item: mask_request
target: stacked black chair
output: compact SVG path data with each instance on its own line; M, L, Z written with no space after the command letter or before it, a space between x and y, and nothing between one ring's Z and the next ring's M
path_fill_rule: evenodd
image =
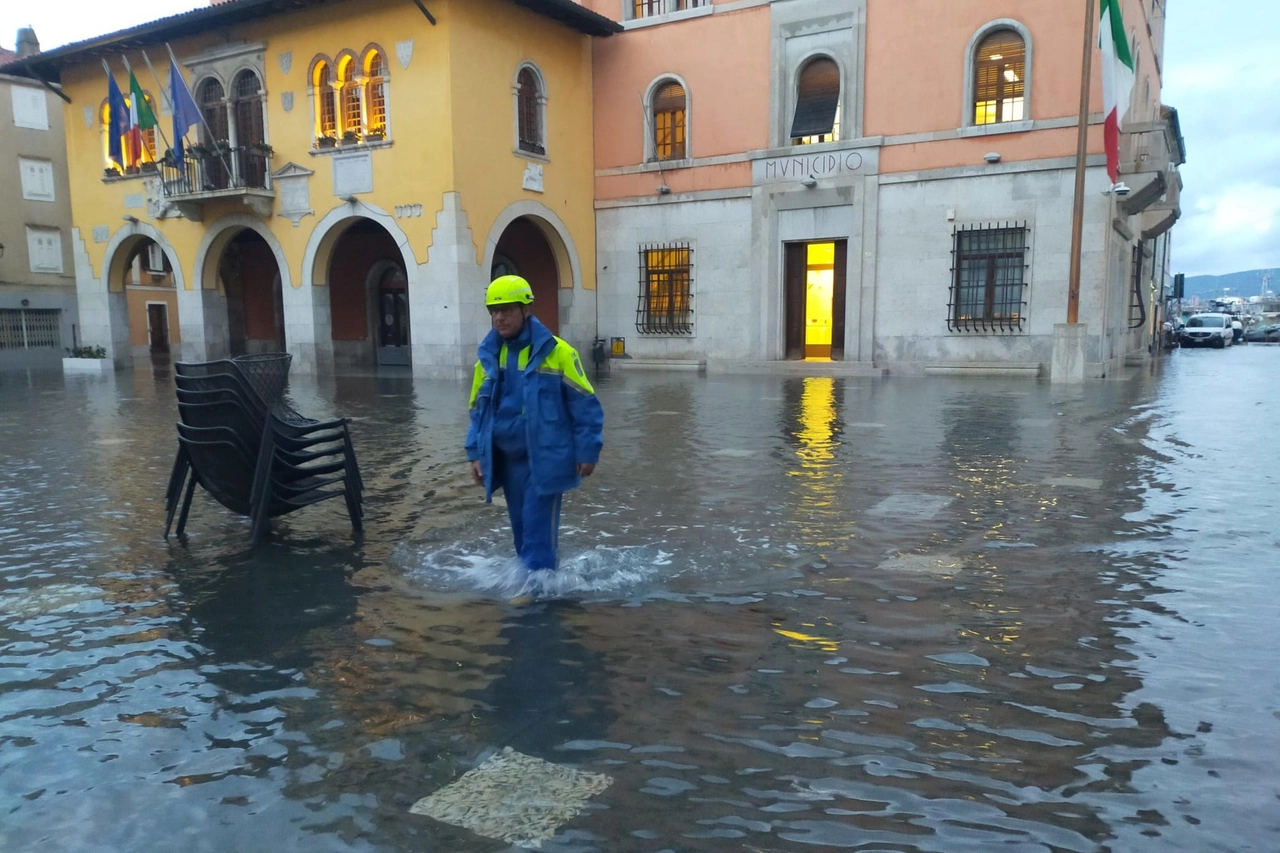
M343 497L354 531L363 532L363 485L346 418L320 421L301 416L288 402L285 393L291 357L287 354L265 354L211 362L175 364L180 421L177 425L179 444L166 495L166 538L177 514L177 534L183 533L197 483L228 510L249 517L255 542L268 532L270 519L328 499Z

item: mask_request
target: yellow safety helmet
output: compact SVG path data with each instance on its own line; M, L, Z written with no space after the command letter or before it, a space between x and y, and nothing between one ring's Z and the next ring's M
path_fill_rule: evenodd
M533 303L534 299L531 287L527 280L517 275L503 275L493 280L487 289L485 302L486 306L494 306L508 304L520 304L529 305Z

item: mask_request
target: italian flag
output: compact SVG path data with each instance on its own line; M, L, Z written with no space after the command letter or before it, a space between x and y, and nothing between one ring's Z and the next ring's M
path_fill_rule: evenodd
M132 71L130 71L130 89L129 110L125 132L128 162L135 165L142 161L143 149L142 131L156 127L157 121L140 85Z
M1135 80L1135 71L1121 12L1121 0L1101 0L1100 46L1102 54L1103 94L1105 122L1104 134L1108 174L1113 185L1118 182L1120 126L1127 110Z

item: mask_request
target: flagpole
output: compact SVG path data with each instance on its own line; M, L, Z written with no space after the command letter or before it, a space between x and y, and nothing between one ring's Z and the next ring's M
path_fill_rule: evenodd
M166 148L172 148L163 130L162 124L157 118L155 126ZM133 70L126 56L122 54L121 57L127 71L133 76ZM160 157L154 157L154 160L158 161ZM150 68L150 63L148 60L147 64ZM152 69L153 77L156 75ZM158 77L156 81L159 86ZM145 51L143 54L145 60ZM162 93L163 96L163 88Z
M1082 248L1084 195L1087 155L1089 100L1091 92L1091 76L1094 36L1095 0L1086 0L1086 13L1078 133L1070 257L1067 312L1067 324L1078 324Z

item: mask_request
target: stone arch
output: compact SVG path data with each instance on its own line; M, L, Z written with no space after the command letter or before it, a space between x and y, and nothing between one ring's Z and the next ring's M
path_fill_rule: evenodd
M104 250L103 265L100 281L104 292L112 292L111 283L114 271L123 274L123 267L135 243L142 238L148 238L161 246L173 270L175 289L179 292L187 289L186 280L175 250L161 232L148 223L136 221L128 224L117 231Z
M197 248L194 267L196 274L194 278L195 289L216 290L217 265L223 251L240 230L247 229L253 231L262 237L272 252L280 274L282 290L286 292L293 286L288 264L282 248L276 236L262 220L249 214L236 213L220 217L208 226ZM207 282L214 282L212 287Z
M314 286L327 286L328 272L331 252L338 239L349 225L362 218L377 222L391 235L401 252L410 286L415 283L418 264L408 237L398 225L393 217L378 207L361 200L354 204L344 203L332 209L319 220L308 239L302 262L301 278L297 287Z
M498 243L503 233L512 222L522 217L532 220L544 234L554 253L559 270L560 288L579 290L583 287L581 266L578 253L569 229L554 211L537 201L521 200L510 205L501 212L492 225L484 245L481 270L486 279L492 266Z

